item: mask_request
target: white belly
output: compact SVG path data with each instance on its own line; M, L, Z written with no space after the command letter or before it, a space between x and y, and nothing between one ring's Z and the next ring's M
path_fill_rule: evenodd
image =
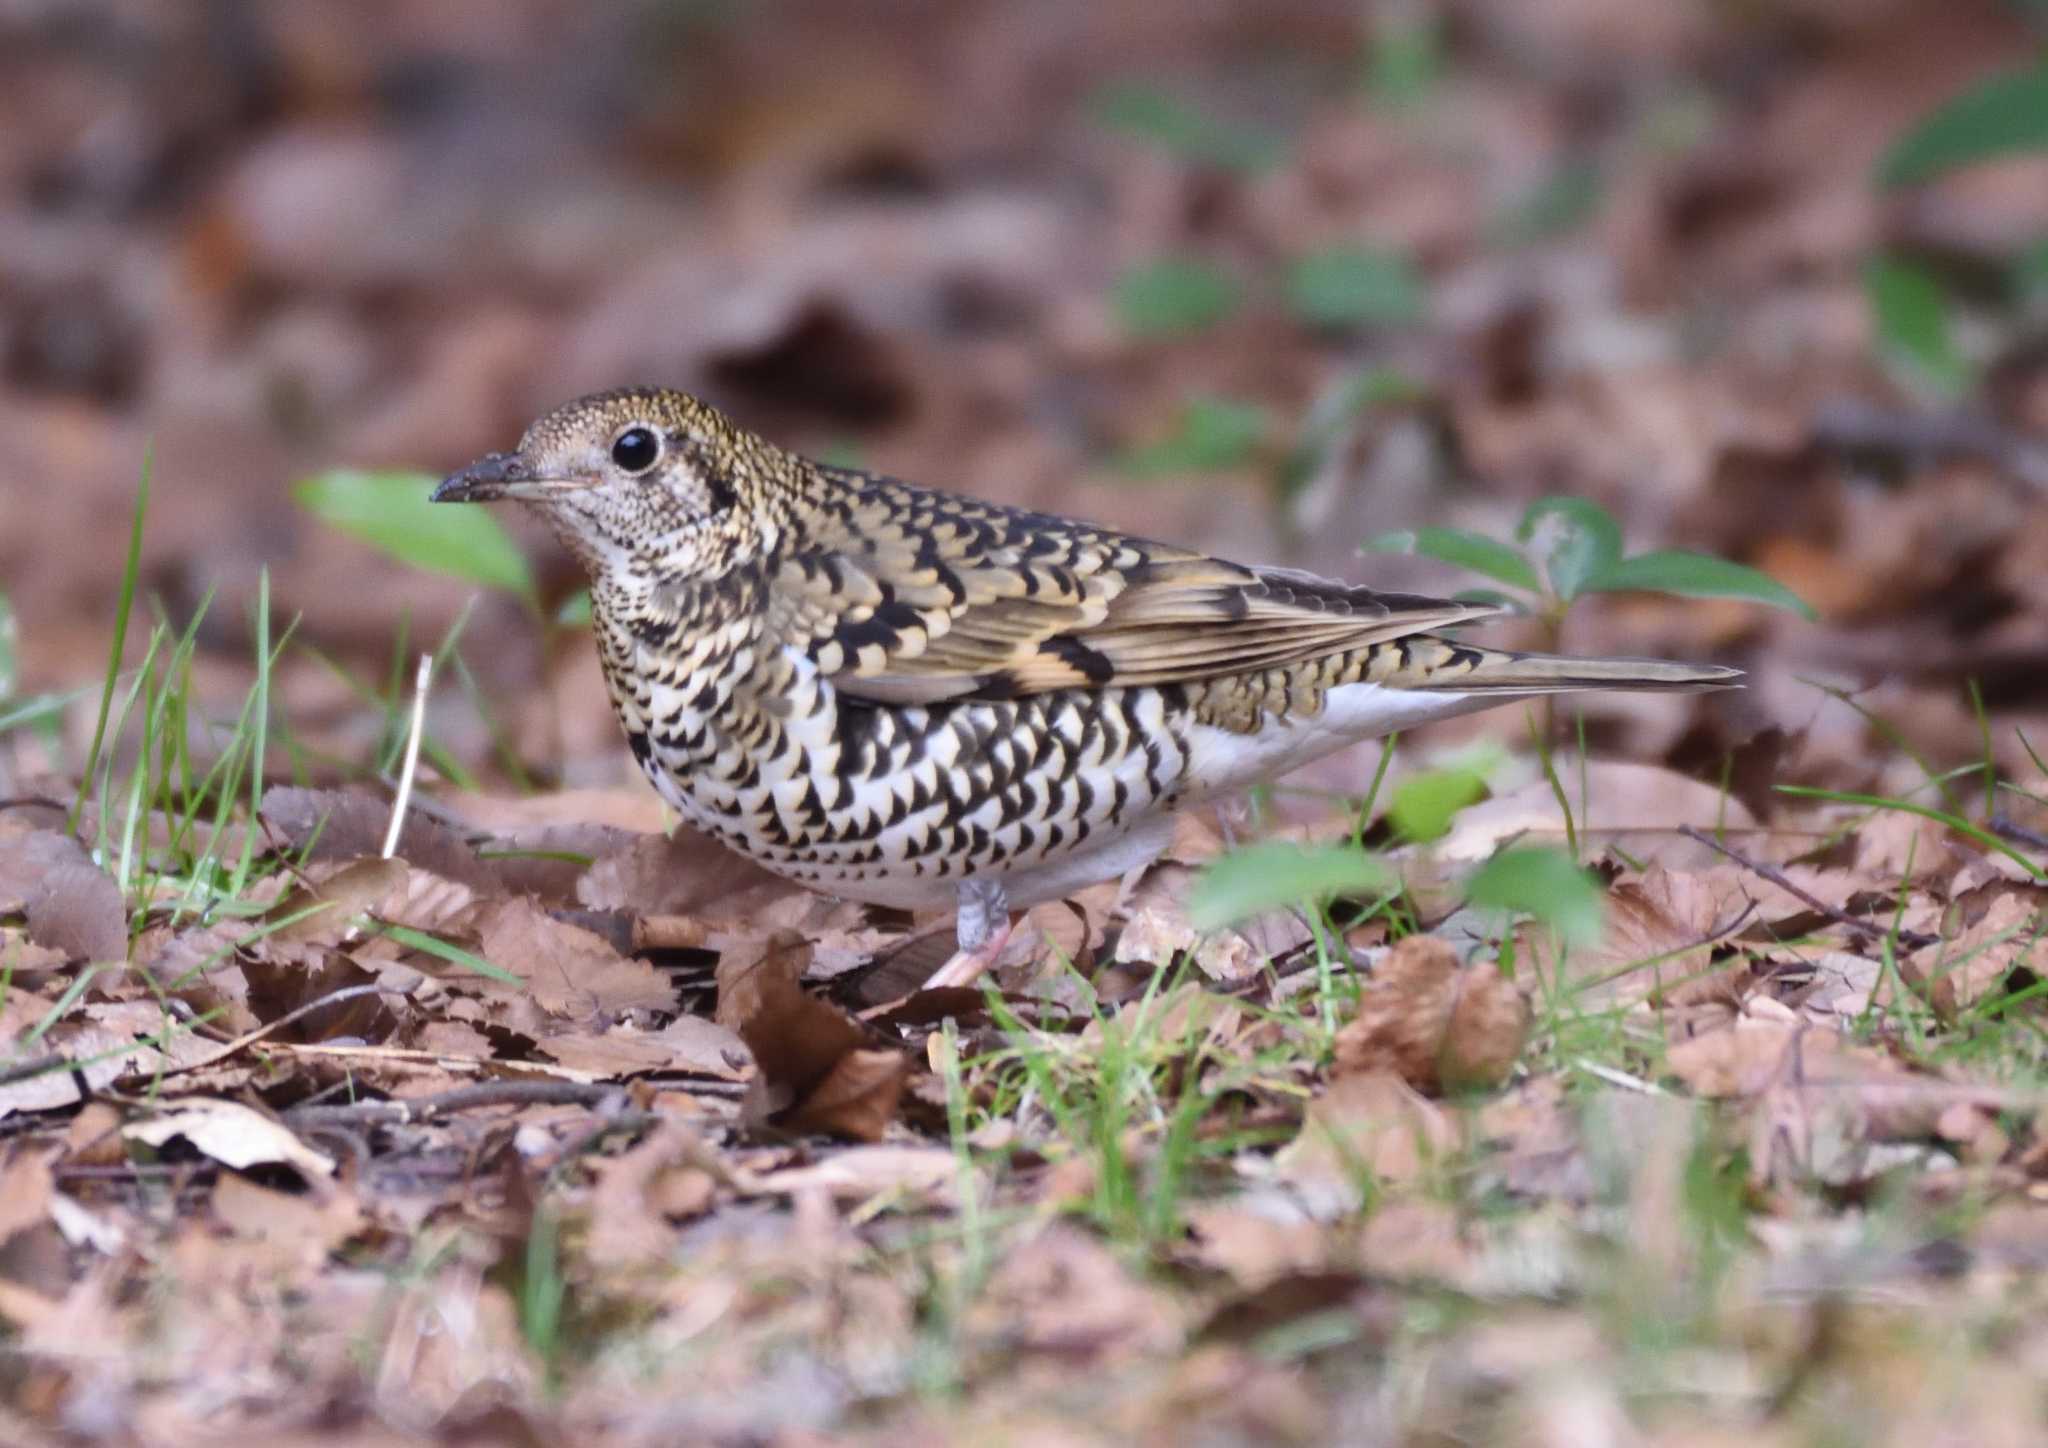
M1257 733L1242 734L1202 723L1190 726L1189 800L1230 793L1301 767L1351 744L1507 702L1505 695L1394 689L1371 683L1353 683L1330 689L1322 712L1311 718L1269 719Z

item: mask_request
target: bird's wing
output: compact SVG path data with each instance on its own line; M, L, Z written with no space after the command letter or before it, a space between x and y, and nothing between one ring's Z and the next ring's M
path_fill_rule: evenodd
M779 632L803 642L840 692L878 702L920 703L969 698L1008 698L1060 689L1170 684L1266 670L1493 615L1498 608L1373 591L1289 570L1247 567L1048 516L1005 509L866 478L839 526L783 562L770 589Z

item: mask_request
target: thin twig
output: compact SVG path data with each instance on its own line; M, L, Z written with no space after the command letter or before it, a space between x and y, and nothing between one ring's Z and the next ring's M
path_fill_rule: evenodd
M0 1070L0 1085L10 1084L17 1081L65 1068L77 1069L67 1057L51 1053Z
M508 1105L600 1105L613 1098L623 1096L623 1088L615 1084L525 1080L480 1083L412 1100L362 1102L339 1106L307 1105L286 1110L283 1117L292 1126L384 1124L422 1124L438 1116L477 1107Z
M1941 937L1907 929L1902 926L1882 927L1826 903L1795 883L1775 866L1755 860L1689 825L1677 829L1680 835L1711 848L1752 873L1777 887L1830 920L1869 940L1880 941L1894 938L1912 950L1939 943Z
M157 1069L130 1071L108 1085L115 1086L139 1079L156 1080L212 1066L243 1049L323 1008L370 995L406 996L408 991L375 983L342 988L307 1003L268 1023L230 1041L213 1054L193 1061Z
M1992 833L2007 841L2041 851L2048 852L2048 836L2019 824L2002 814L1995 814L1987 826Z

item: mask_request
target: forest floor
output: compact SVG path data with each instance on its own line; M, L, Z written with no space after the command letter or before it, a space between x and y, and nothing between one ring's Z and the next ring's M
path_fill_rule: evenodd
M2048 566L2048 158L2019 151L2048 87L2010 68L2040 42L2038 4L1639 6L1102 6L1075 0L1022 36L1002 3L918 7L872 27L833 5L617 7L570 36L549 7L403 6L337 30L325 6L122 12L118 47L29 12L0 22L0 303L0 1437L11 1443L1023 1443L2022 1444L2048 1436ZM1525 607L1488 640L1739 664L1744 690L1508 710L1340 754L1247 799L1189 814L1156 864L1029 913L985 989L918 990L951 946L950 925L807 895L679 829L636 776L602 694L568 563L525 521L423 505L429 483L576 392L629 381L693 386L777 440L914 479L1395 589L1503 589ZM1611 529L1627 570L1582 567Z

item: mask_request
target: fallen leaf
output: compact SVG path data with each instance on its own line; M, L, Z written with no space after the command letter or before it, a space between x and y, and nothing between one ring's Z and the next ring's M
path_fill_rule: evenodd
M728 950L719 960L716 1023L737 1033L751 1052L768 1085L772 1110L793 1104L827 1076L841 1057L865 1043L865 1034L857 1023L833 1006L804 992L798 983L809 961L810 946L793 932L780 932L768 938Z
M578 1021L614 1017L633 1010L664 1012L677 1009L674 986L648 962L623 957L598 935L554 919L530 899L491 901L479 915L480 953L492 963L521 977L542 1010Z
M798 1130L821 1131L869 1141L878 1139L895 1112L909 1074L909 1060L901 1051L862 1049L869 1037L859 1023L840 1009L803 991L798 983L810 959L811 945L793 931L778 931L762 940L730 949L719 961L717 1023L737 1032L760 1068L765 1110L770 1115L785 1112L784 1123Z
M266 918L275 925L262 942L262 946L332 944L342 939L358 916L375 913L402 896L410 869L403 860L371 857L347 861L329 870L309 872L310 883L296 885L273 905Z
M74 959L110 961L126 959L128 944L126 903L118 883L93 863L83 846L74 837L51 829L0 835L0 914L25 913L28 940Z
M1900 961L1900 974L1925 995L1942 1019L1951 1023L1987 998L2048 975L2048 951L2043 944L2043 923L2037 906L2017 891L2003 890L1994 897L1982 916L1955 936L1913 951ZM2025 972L2015 981L2014 972Z
M315 861L347 861L381 856L391 814L389 801L357 790L323 790L274 785L263 792L260 819L305 859ZM499 881L460 834L428 815L413 809L405 818L395 853L397 858L428 873L483 891L498 889Z
M336 1168L332 1159L307 1146L282 1123L247 1106L230 1100L190 1100L174 1109L123 1126L122 1138L159 1148L173 1138L183 1138L197 1151L239 1171L260 1164L289 1164L310 1180L330 1176Z
M564 1065L592 1074L600 1079L611 1079L671 1068L672 1052L657 1036L628 1032L615 1028L601 1033L569 1032L547 1035L535 1043L541 1052Z
M55 1185L49 1150L23 1147L15 1149L0 1171L0 1246L18 1233L47 1220Z
M1755 823L1745 806L1716 787L1657 766L1610 760L1585 761L1561 753L1553 761L1566 803L1543 777L1460 811L1451 832L1432 848L1440 858L1478 863L1507 843L1566 845L1566 805L1572 816L1570 833L1582 850L1619 842L1635 860L1678 866L1704 864L1713 858L1711 850L1674 833L1680 824L1708 830L1749 830Z
M848 1052L837 1061L823 1081L814 1086L785 1117L785 1124L796 1130L826 1133L869 1143L880 1140L894 1115L910 1073L910 1059L900 1050L859 1049Z
M238 1237L260 1241L278 1249L284 1263L301 1268L318 1268L330 1253L364 1228L365 1215L353 1194L344 1190L315 1194L278 1191L233 1174L222 1174L209 1200L213 1217Z
M1441 939L1412 935L1396 943L1375 966L1354 1019L1339 1030L1334 1043L1336 1076L1391 1071L1425 1094L1498 1086L1512 1071L1529 1029L1530 1009L1520 990L1488 963L1462 967L1454 950Z
M1291 1188L1310 1217L1325 1221L1358 1211L1374 1184L1412 1185L1432 1163L1447 1158L1458 1145L1458 1128L1438 1107L1410 1089L1397 1075L1383 1071L1337 1077L1310 1105L1298 1134L1274 1159L1275 1178Z
M747 1182L749 1191L791 1195L810 1190L822 1190L838 1200L863 1201L888 1194L899 1195L915 1206L955 1208L962 1164L950 1147L891 1145L860 1145L835 1151L811 1163L761 1174Z
M717 906L715 919L744 918L750 905L794 892L806 893L701 833L682 827L672 836L650 835L634 838L621 849L594 863L577 884L578 901L594 910L625 910L644 915L712 915Z

